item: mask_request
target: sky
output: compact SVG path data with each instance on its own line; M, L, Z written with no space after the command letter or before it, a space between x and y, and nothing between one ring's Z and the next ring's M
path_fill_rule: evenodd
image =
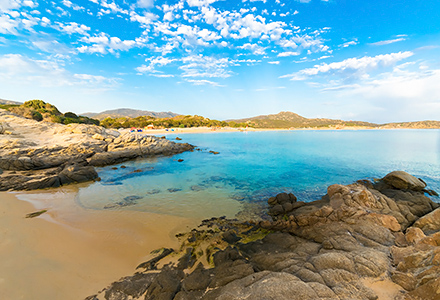
M290 111L309 118L316 117L366 121L379 123L426 120L440 120L440 1L382 0L182 0L169 1L149 0L88 0L72 1L0 0L0 99L20 101L39 99L54 104L63 112L98 112L109 109L128 108L156 111L170 111L181 114L201 115L213 119L224 120Z

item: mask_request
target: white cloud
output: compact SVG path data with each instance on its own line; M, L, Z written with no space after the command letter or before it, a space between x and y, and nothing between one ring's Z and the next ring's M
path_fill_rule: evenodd
M358 44L357 40L353 40L353 41L346 42L339 46L342 48L346 48L353 45L357 45Z
M432 119L438 120L438 115L440 111L440 86L438 83L440 80L440 69L426 70L418 70L412 71L399 68L395 68L393 71L381 74L378 76L362 82L339 89L325 89L324 92L330 92L335 94L340 99L358 99L374 108L370 111L362 111L362 117L374 120L377 116L377 111L387 112L386 116L381 116L382 122L399 121L421 120Z
M350 58L340 62L336 62L328 64L324 63L316 65L312 68L308 68L292 74L281 76L281 78L291 78L291 80L304 80L310 77L323 74L339 75L345 79L362 78L368 78L368 71L376 69L380 67L386 67L394 65L396 63L413 55L413 52L407 51L405 52L401 52L382 55L378 55L373 57L367 56L360 58Z
M59 27L60 25L60 30L70 35L76 33L80 34L81 35L89 36L88 30L89 32L91 28L82 24L79 24L75 22L71 22L67 24L58 23Z
M404 41L407 39L403 38L398 38L396 39L386 40L373 43L370 43L370 45L377 46L387 45L390 44L402 41Z
M105 0L101 0L101 6L108 9L109 10L101 9L99 14L97 15L104 14L113 13L117 14L119 13L128 15L129 13L128 11L123 9L114 2L109 3Z
M194 56L183 57L182 60L183 65L179 67L183 72L182 77L196 77L219 78L226 78L232 75L231 71L227 70L228 67L235 64L227 58L221 58L219 59L212 57L200 55L192 55Z
M224 86L219 84L219 83L207 80L198 80L186 79L186 81L193 84L194 85L209 85L217 87L222 87Z
M7 12L12 9L18 9L21 5L20 1L18 0L0 0L0 11Z
M23 87L37 86L42 87L78 86L84 86L96 87L97 85L109 88L117 83L116 79L90 75L86 74L70 74L57 60L38 60L17 54L7 54L0 57L0 85L19 85Z
M267 63L276 65L280 64L280 61L270 61Z
M297 56L301 54L299 52L295 52L287 51L288 52L283 52L278 54L277 56L280 57Z
M73 77L80 80L77 84L96 85L112 85L117 84L117 79L113 78L109 78L102 76L98 75L84 74L74 74Z
M252 51L254 55L265 55L265 49L267 48L254 44L247 43L243 45L236 48Z
M78 51L82 53L98 53L103 54L110 53L114 54L120 51L127 51L132 48L139 46L143 46L139 40L122 40L117 37L112 37L102 32L100 34L93 36L86 36L80 39L81 41L93 45L87 46L89 45L84 45L78 48Z
M0 33L3 34L11 34L16 35L17 33L17 29L19 25L19 21L15 19L11 19L8 15L0 15Z
M172 59L160 56L158 57L151 57L146 59L145 61L149 63L149 65L140 65L142 66L136 68L137 71L142 74L146 74L153 75L157 77L173 77L173 75L169 75L159 74L157 73L163 73L163 72L156 70L156 66L162 67L167 65L173 62L177 61L177 59Z
M207 6L215 2L220 1L218 0L187 0L188 5L191 6L196 6L198 7Z
M76 11L82 10L86 9L85 8L71 2L72 1L66 0L62 0L62 2L65 6L73 9L74 10L78 10Z
M137 2L137 6L142 8L146 8L151 7L154 5L154 0L138 0Z
M26 0L22 2L23 4L23 6L27 6L33 8L38 6L38 4L30 0Z
M156 19L158 19L158 16L152 13L148 12L143 13L143 15L140 15L133 11L131 11L130 14L130 20L134 22L138 22L144 26L145 28L145 26L153 24Z

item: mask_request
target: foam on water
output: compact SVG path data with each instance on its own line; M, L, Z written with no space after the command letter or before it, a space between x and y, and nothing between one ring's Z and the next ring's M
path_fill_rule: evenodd
M440 130L386 130L328 131L286 131L191 134L179 135L184 141L200 147L203 151L186 152L172 157L161 157L133 161L120 164L115 171L113 166L97 169L102 181L80 188L77 198L78 203L84 207L92 209L115 209L140 210L174 215L195 217L227 215L232 216L237 211L241 201L259 202L282 191L293 192L300 200L309 201L318 199L326 193L327 186L335 183L348 184L360 179L370 179L382 177L393 170L402 170L421 178L434 190L440 190ZM173 134L166 137L173 141L177 135ZM219 151L219 155L211 154L209 150Z

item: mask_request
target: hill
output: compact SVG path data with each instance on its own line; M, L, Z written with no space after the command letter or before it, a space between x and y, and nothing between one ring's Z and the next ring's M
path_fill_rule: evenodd
M98 120L83 116L79 116L72 112L61 113L54 105L45 102L41 100L31 100L27 101L20 105L14 104L0 104L0 108L6 109L16 114L24 117L29 119L33 119L37 121L47 121L49 122L66 124L73 123L92 124L99 125L99 120Z
M338 120L322 118L313 118L309 119L292 112L281 112L277 114L266 115L262 115L250 118L234 120L232 121L239 122L247 122L250 126L258 128L310 128L339 127L349 126L370 127L378 127L379 125L373 123L358 121L350 121Z
M21 105L22 103L20 102L8 100L2 99L0 99L0 104L3 105Z
M381 126L381 128L398 128L419 129L436 129L440 128L440 121L428 120L426 121L408 122L392 123L388 123Z
M100 120L103 120L107 118L118 118L125 117L134 118L142 116L148 116L156 118L170 118L180 115L172 112L157 112L142 110L138 110L126 108L119 108L121 109L108 110L98 113L94 113L88 112L81 115Z

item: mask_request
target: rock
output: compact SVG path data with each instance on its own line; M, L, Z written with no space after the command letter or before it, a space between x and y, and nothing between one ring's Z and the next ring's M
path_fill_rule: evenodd
M67 166L58 174L61 185L72 183L77 183L89 181L94 179L98 177L96 170L91 166L76 163Z
M42 210L35 212L27 214L26 215L25 217L28 218L34 218L39 216L42 215L42 214L47 212L47 209L43 209L45 210Z
M413 226L416 227L420 228L425 234L431 234L440 231L440 208L437 208L437 209L428 214L427 214L420 218L415 222Z
M185 160L181 159L176 160L179 162L183 162Z
M6 128L13 131L13 137L0 135L0 186L0 190L27 190L57 187L64 184L94 180L98 178L93 167L110 165L137 158L158 155L170 155L192 150L193 146L186 143L176 143L155 137L129 133L121 135L118 131L106 129L95 125L77 124L64 125L55 123L50 124L22 118L2 110L0 117L0 124L6 124L2 121L8 119Z
M303 282L293 275L281 272L282 273L275 272L264 271L251 275L239 280L233 281L220 289L208 292L204 298L205 299L220 299L224 300L247 299L255 299L304 300L311 299L309 300L323 299L322 296L327 295L325 296L335 297L334 293L329 289L324 287L322 289L314 288L317 285L309 285Z
M408 244L413 244L413 245L417 243L426 237L426 236L422 230L420 228L416 227L409 227L406 231L405 238Z
M286 202L290 202L291 200L290 201L290 196L286 193L281 193L276 196L277 203L282 204Z
M199 185L194 185L189 188L193 191L199 191L204 190L204 187L203 187Z
M396 283L402 287L407 291L411 291L415 289L417 282L414 276L410 273L404 273L397 271L395 271L392 275L391 277L392 281Z
M419 179L403 171L393 171L385 176L382 180L387 184L397 189L420 191L421 191L426 188L426 183L425 183Z
M266 219L257 223L217 218L203 220L200 226L188 233L179 235L182 241L179 262L169 264L157 273L139 298L144 299L262 299L341 299L378 300L380 296L376 285L370 288L365 284L372 281L391 281L405 289L389 296L398 299L438 299L440 283L440 231L436 229L438 205L425 196L422 190L406 189L400 190L382 181L375 183L361 181L347 186L331 185L321 199L309 203L299 202L293 194L282 193L268 199L271 220ZM132 299L122 292L116 299ZM220 177L211 180L226 180Z

